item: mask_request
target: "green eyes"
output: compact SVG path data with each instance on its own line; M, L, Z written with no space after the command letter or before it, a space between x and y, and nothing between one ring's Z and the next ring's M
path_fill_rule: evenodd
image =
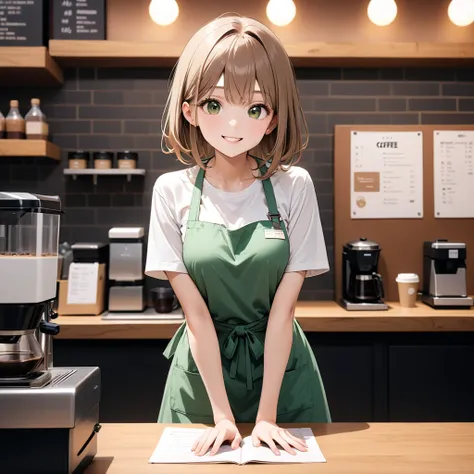
M203 109L205 113L212 115L217 115L221 111L222 107L218 101L214 99L208 99L199 104ZM251 118L256 120L265 118L269 113L269 109L263 104L256 104L251 107L248 111L248 116Z
M221 110L221 106L217 101L213 100L210 100L205 103L203 107L205 111L209 114L213 115L217 115L220 111Z
M261 105L255 105L250 108L248 112L249 117L255 119L259 119L261 116L263 111L263 116L262 118L266 117L267 114L265 108Z

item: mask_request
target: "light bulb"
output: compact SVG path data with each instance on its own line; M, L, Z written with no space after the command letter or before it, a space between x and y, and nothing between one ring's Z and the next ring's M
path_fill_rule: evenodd
M296 13L296 7L293 0L270 0L267 5L266 11L268 19L277 26L285 26L289 24L295 17Z
M452 0L448 8L448 15L453 24L460 26L467 26L474 22L474 0Z
M367 13L369 18L375 25L380 26L386 26L393 22L397 15L397 6L395 0L371 0L369 4L367 9Z
M176 0L151 0L149 7L149 13L152 20L159 25L166 26L174 22L178 16L179 12L179 7Z

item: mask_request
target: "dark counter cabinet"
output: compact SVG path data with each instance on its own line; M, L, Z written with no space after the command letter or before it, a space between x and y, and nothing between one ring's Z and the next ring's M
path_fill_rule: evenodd
M308 332L307 336L317 359L325 385L333 422L423 422L474 421L474 332L412 333L316 333ZM102 371L102 399L100 407L100 421L105 422L156 422L170 362L162 354L169 340L162 339L144 340L70 339L54 340L54 362L56 366L99 366Z

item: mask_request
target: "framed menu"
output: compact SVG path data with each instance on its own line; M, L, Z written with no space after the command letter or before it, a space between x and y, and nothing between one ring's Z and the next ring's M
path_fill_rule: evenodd
M105 0L55 0L53 8L53 39L74 40L106 40L106 15Z
M385 132L375 131L351 131L350 157L351 189L351 219L423 218L423 139L421 131L389 131Z
M474 131L464 130L435 130L433 135L434 141L433 147L434 157L434 194L435 218L474 218Z
M47 44L47 26L46 22L48 17L47 12L48 0L0 0L0 46L43 46Z

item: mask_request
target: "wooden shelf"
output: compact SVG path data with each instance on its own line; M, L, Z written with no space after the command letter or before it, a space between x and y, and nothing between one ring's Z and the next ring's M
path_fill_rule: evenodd
M346 67L357 66L386 67L421 66L435 66L470 65L474 64L474 43L337 43L311 42L309 43L285 44L286 49L295 66ZM49 45L50 54L63 66L138 67L173 66L185 45L168 42L94 41L50 40Z
M50 40L49 45L50 54L63 66L70 66L133 67L172 66L176 61L184 46L166 42L143 42L99 40Z
M55 160L60 161L61 157L61 151L59 147L53 143L45 140L35 140L21 139L17 140L11 139L0 139L0 157L46 157Z
M97 169L93 168L81 169L75 169L67 168L63 170L65 175L70 175L75 179L81 175L88 175L93 176L93 181L94 185L97 185L97 176L127 176L127 181L131 181L131 176L143 176L147 173L145 169L119 169L115 168L109 169Z
M7 46L5 47L0 47L0 84L3 86L33 85L42 86L48 86L63 84L63 72L54 59L52 59L46 47L13 47Z

